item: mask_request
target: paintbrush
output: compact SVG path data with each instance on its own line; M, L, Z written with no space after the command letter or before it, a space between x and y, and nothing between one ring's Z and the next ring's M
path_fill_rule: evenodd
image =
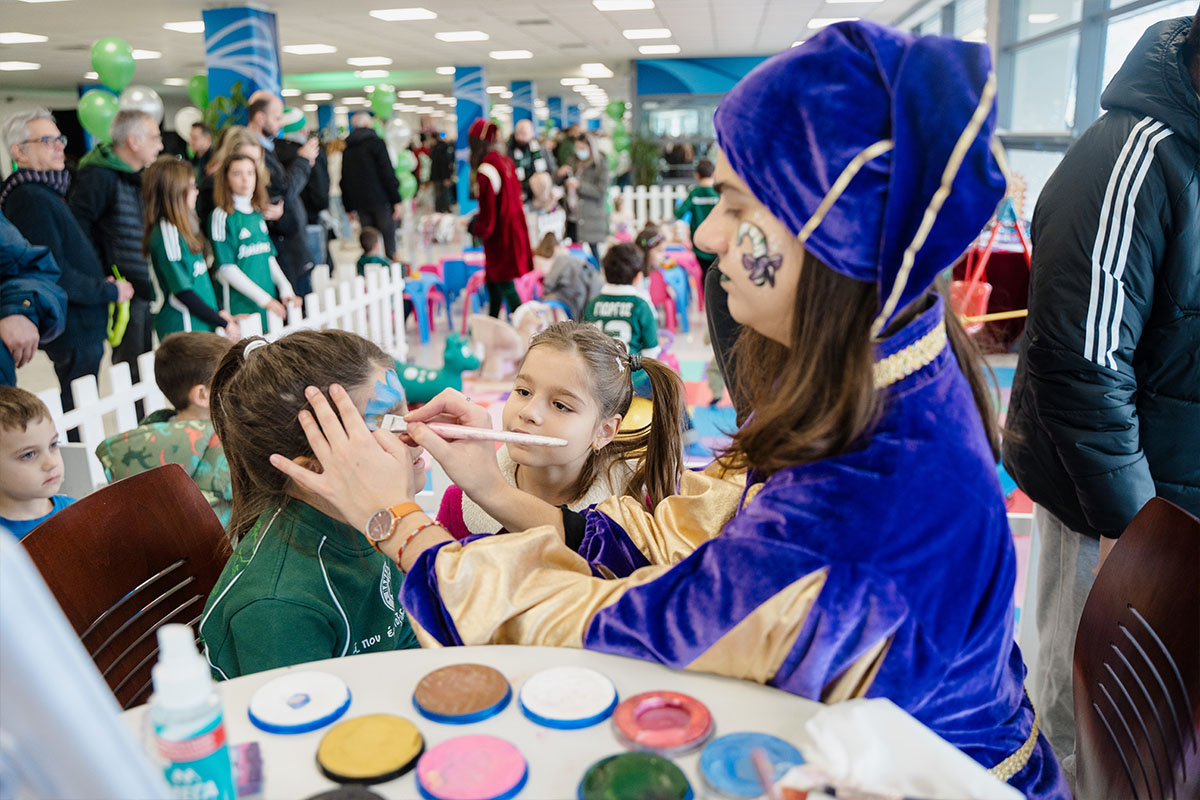
M814 784L805 790L785 786L780 794L773 784L774 768L764 750L757 748L751 752L751 759L760 783L764 791L763 796L768 800L805 800L814 795L824 796L841 800L922 800L917 798L893 794L878 793L845 786L838 786L824 782L828 778L820 771L814 770L811 775ZM805 766L799 769L807 770L811 767Z
M449 423L426 423L431 430L443 438L457 440L480 440L534 446L562 447L569 443L561 438L473 427ZM401 416L385 414L378 429L396 432L406 432L408 423Z

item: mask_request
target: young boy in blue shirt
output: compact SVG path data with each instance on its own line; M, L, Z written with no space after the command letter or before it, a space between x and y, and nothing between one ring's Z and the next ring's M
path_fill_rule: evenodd
M63 460L59 448L59 438L47 407L33 393L14 387L0 386L0 525L20 539L52 515L73 502L73 498L57 494L64 480Z

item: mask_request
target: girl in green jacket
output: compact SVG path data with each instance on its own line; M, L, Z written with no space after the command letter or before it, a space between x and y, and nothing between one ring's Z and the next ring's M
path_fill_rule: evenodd
M278 667L353 654L418 647L417 642L397 595L403 576L396 564L373 548L358 531L342 522L327 502L295 485L269 464L270 454L279 453L318 468L296 415L307 406L305 388L337 383L348 388L360 411L402 414L408 409L390 357L368 340L340 330L298 331L270 344L258 337L241 341L225 356L211 380L212 420L227 453L233 488L233 510L228 532L236 547L208 599L199 627L207 658L218 680ZM410 448L417 486L425 482L420 448Z

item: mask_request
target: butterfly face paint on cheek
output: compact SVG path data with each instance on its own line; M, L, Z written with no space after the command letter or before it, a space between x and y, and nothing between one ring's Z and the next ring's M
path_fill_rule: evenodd
M761 228L752 222L742 222L737 229L736 243L740 247L744 239L748 239L750 244L750 252L742 254L742 266L748 271L751 282L759 286L767 284L774 288L776 273L782 264L783 254L770 252L766 236Z
M364 420L371 431L378 430L384 416L395 411L400 406L406 403L406 395L403 385L394 369L386 372L383 380L377 381L371 396L364 410Z

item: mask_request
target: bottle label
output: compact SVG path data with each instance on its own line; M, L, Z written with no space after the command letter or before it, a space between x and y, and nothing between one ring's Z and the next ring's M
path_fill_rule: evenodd
M164 769L164 775L176 800L236 800L230 759L222 717L218 715L206 728L186 739L179 740L157 737L157 748L161 757L168 762Z

